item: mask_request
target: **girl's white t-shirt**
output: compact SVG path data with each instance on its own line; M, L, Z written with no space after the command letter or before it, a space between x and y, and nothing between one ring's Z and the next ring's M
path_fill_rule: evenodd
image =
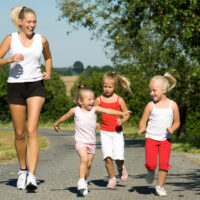
M42 38L40 34L35 33L33 40L33 42L31 46L27 48L27 47L23 46L19 38L19 36L17 32L13 33L12 32L11 38L12 36L10 48L9 53L11 58L13 56L16 54L21 54L24 56L24 60L20 62L15 62L10 64L10 71L7 82L10 83L30 82L34 82L42 79L41 66L41 58L43 49L42 42Z
M172 103L174 101L170 101L170 104L168 108L156 108L155 104L152 101L153 107L153 109L151 113L150 114L147 127L146 134L146 138L150 138L154 140L161 141L163 141L169 138L171 138L171 133L170 135L167 131L167 128L171 127L173 123L173 116Z
M97 118L94 107L92 110L86 113L83 112L79 106L77 106L74 118L75 124L75 140L76 142L80 142L88 144L96 144L96 122Z

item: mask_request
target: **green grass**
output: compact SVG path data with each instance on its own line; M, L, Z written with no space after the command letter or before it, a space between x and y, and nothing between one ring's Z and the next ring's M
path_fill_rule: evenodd
M12 131L0 131L0 163L3 163L15 160L17 159L17 156L14 144L14 132ZM40 136L38 137L39 141L40 150L46 150L48 147L49 143L47 139L43 137Z

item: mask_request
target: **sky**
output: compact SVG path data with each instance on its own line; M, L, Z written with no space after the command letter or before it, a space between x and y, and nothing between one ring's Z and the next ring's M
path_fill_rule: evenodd
M47 38L50 45L50 49L52 54L53 60L53 67L71 67L75 61L81 61L86 68L88 65L95 66L112 65L111 60L105 56L105 50L103 44L100 40L91 40L91 32L90 32L83 28L74 31L69 35L65 34L73 28L64 20L58 21L58 18L61 13L57 7L56 0L2 0L0 6L0 43L6 35L16 31L16 27L12 24L10 16L10 10L14 7L21 5L23 6L32 8L36 12L37 20L37 26L35 30L38 33Z

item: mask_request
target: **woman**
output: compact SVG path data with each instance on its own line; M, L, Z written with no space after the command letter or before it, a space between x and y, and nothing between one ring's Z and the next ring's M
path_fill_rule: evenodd
M17 183L17 189L37 189L37 186L35 174L39 153L39 149L37 133L39 118L41 109L45 101L45 92L43 82L43 80L48 81L50 80L52 64L52 59L48 41L40 35L35 33L34 30L36 26L36 13L30 8L19 6L12 9L10 14L12 21L18 30L19 31L6 36L0 46L0 66L10 64L10 71L7 83L7 100L11 112L12 120L15 132L15 143L20 169L18 173L19 177ZM41 65L40 60L43 53L45 64L45 72L41 74ZM10 55L8 58L4 58L4 57L8 51ZM26 145L25 135L27 134L28 143Z

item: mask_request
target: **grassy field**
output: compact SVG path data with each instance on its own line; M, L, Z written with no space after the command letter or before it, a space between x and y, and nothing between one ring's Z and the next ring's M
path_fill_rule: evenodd
M0 163L6 163L17 159L16 151L14 145L14 135L13 131L0 131ZM39 140L40 150L46 150L49 144L48 140L46 138L39 136Z

